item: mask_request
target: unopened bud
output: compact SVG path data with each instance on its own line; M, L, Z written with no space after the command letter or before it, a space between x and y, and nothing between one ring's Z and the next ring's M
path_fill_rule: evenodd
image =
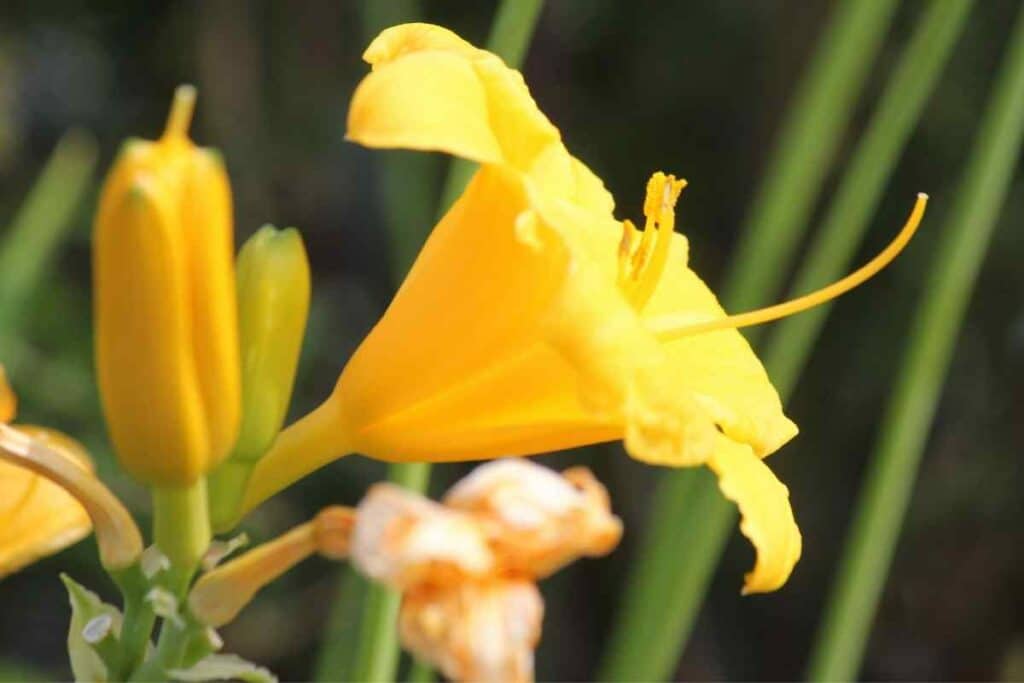
M235 523L249 476L254 465L268 449L280 430L287 413L309 310L311 279L307 256L300 234L294 229L278 230L269 225L263 227L244 244L237 258L237 276L242 382L242 420L237 442L228 460L212 473L209 483L210 507L215 529L225 530Z
M163 487L189 485L226 458L237 437L240 413L240 384L237 310L233 261L233 221L230 185L219 154L196 147L186 135L196 91L184 86L177 91L165 134L157 142L133 141L126 145L109 173L102 192L94 228L94 275L97 373L104 412L118 459L130 474L146 484Z

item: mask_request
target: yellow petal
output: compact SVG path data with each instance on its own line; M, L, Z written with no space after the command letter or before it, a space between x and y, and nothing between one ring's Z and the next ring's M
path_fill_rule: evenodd
M0 363L0 423L6 423L13 419L16 413L17 403L16 396L7 381L3 365Z
M558 245L539 251L521 240L518 228L521 217L530 213L522 182L515 174L493 166L480 170L462 197L436 227L389 308L347 364L332 397L318 410L284 431L254 471L246 499L248 508L336 457L355 451L386 460L464 460L541 452L620 438L623 432L619 421L595 414L580 402L578 371L547 343L545 326L566 271L565 253Z
M186 264L186 249L179 229L178 208L166 188L153 176L145 174L117 198L103 197L94 237L94 262L97 371L107 424L121 463L135 477L146 482L187 483L202 473L210 449L192 353L191 316ZM116 174L110 182L108 193L120 192Z
M387 29L367 49L365 58L373 64L373 70L356 89L350 108L347 137L367 146L442 151L483 163L505 163L524 171L543 150L560 139L558 131L538 109L518 71L508 68L496 55L474 48L444 28L420 24L408 24Z
M580 397L594 413L608 415L623 425L626 450L634 457L651 464L686 466L702 464L710 453L717 432L712 418L688 388L686 376L673 364L654 335L644 327L642 319L616 285L617 233L621 235L621 225L569 202L550 198L538 192L532 197L544 227L563 242L571 257L570 274L565 279L546 329L547 341L577 371Z
M535 190L567 200L598 215L610 220L614 209L614 199L605 187L602 180L582 162L571 155L561 142L549 145L533 159L527 175Z
M753 545L757 554L755 566L746 576L743 594L775 591L785 584L801 554L802 539L790 506L788 489L754 453L749 446L735 442L721 435L716 449L708 464L718 477L720 488L725 497L737 504L742 516L740 529Z
M58 485L27 469L0 461L0 557L0 578L44 557L60 551L87 536L92 528L89 517L79 503ZM92 471L92 465L82 447L68 437L50 430L22 426L20 430L60 450L80 464L85 469Z
M193 354L210 449L204 467L208 471L227 457L236 439L241 416L240 368L233 235L232 198L227 176L219 156L208 150L195 150L188 158L188 168L184 174L181 216L188 270Z
M94 230L94 265L97 368L105 414L118 457L130 474L150 485L182 485L190 483L226 457L235 440L240 418L240 379L232 229L232 202L227 177L217 153L195 147L186 135L194 98L194 89L179 88L165 134L158 142L132 141L125 145L104 183Z
M442 26L425 23L413 22L386 28L372 41L363 54L364 61L376 68L407 54L430 50L438 50L460 54L471 57L477 52L476 48L452 31Z
M353 96L349 111L347 138L369 147L402 148L444 152L483 163L499 163L503 153L489 125L487 95L471 64L459 56L446 52L432 51L402 57L375 70L363 80Z
M773 452L797 434L797 426L784 415L778 395L761 363L745 339L737 330L728 329L686 337L661 345L675 373L701 403L727 435L737 441L750 444L761 458ZM655 291L643 312L645 318L672 311L693 314L695 320L723 318L725 313L712 292L687 265L687 242L681 234L673 239L668 263Z

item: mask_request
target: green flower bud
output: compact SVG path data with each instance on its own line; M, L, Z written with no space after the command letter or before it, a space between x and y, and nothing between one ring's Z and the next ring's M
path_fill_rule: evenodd
M233 524L242 490L254 465L268 449L282 427L288 409L308 314L311 288L309 263L301 236L294 228L279 230L269 225L263 227L244 244L239 253L236 264L242 379L242 418L238 439L228 461L214 472L210 479L210 503L215 526L220 529Z
M308 314L310 298L310 271L304 244L298 231L292 228L279 231L269 225L263 227L244 244L236 261L242 367L243 405L242 425L232 458L254 463L267 450L281 428L288 409Z

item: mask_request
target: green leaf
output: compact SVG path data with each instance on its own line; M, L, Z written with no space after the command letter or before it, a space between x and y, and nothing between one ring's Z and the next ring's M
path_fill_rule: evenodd
M75 581L65 574L59 576L67 589L72 611L67 642L72 671L76 681L109 681L109 671L112 664L110 650L98 646L105 641L112 645L114 641L102 632L108 629L113 636L119 636L122 622L121 612L115 607L102 601L96 594ZM85 637L88 626L89 638Z
M210 655L187 669L171 669L166 671L172 680L189 683L207 681L241 680L247 683L275 683L278 679L269 671L235 655Z

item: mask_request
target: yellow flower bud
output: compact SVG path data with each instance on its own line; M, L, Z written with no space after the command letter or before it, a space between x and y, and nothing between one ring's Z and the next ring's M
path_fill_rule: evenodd
M122 466L136 478L150 485L179 486L189 485L225 458L235 442L240 416L240 381L236 298L233 268L232 205L229 182L218 154L195 146L186 135L196 92L185 85L177 91L165 133L157 142L129 141L111 169L102 192L94 232L96 359L101 397L111 437Z
M242 383L242 418L237 442L230 458L210 475L209 486L210 510L215 527L222 529L233 525L237 516L245 486L254 465L270 446L280 430L287 413L309 310L311 279L308 261L302 238L295 229L278 230L269 225L263 227L244 244L237 258L237 276Z

